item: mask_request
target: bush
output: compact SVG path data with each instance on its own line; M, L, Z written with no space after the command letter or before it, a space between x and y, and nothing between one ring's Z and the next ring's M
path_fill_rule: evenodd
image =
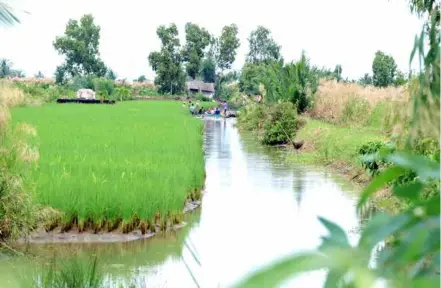
M285 144L289 142L294 137L296 130L296 120L297 116L296 109L295 105L289 102L282 103L276 104L269 108L269 113L267 118L264 123L264 132L262 142L263 144L270 145Z
M194 97L196 99L202 102L208 102L212 100L207 96L199 92L195 94Z
M94 78L93 81L94 91L99 95L97 96L102 96L105 98L109 98L109 96L113 95L115 89L115 85L114 81L106 78L101 77L99 78Z
M386 162L379 157L380 152L385 151L393 151L393 147L390 144L379 141L373 141L362 145L358 150L358 154L362 156L362 160L361 161L362 167L368 171L370 175L375 176L386 166Z
M341 121L343 124L356 123L362 125L366 124L370 116L370 106L368 101L364 99L358 98L351 98L345 105L342 112Z
M266 116L265 112L266 106L259 104L253 104L246 106L240 110L238 121L239 128L247 131L258 132L263 128L263 123Z
M94 85L94 78L91 76L75 76L70 80L68 85L69 87L70 88L76 92L77 90L82 89L90 89L94 90L95 86Z

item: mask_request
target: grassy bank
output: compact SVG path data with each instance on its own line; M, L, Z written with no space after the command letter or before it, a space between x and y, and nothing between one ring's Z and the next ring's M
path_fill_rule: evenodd
M15 123L24 122L31 123L37 129L40 154L38 168L34 169L31 179L36 183L36 196L39 203L59 210L64 213L62 218L57 220L68 229L73 224L78 224L80 229L95 228L112 230L122 221L126 231L142 223L147 227L160 217L164 220L166 215L180 215L185 201L191 194L194 199L204 182L204 165L202 149L202 123L197 119L191 118L178 102L150 101L131 101L112 105L72 105L50 104L39 107L29 107L15 108L12 114Z
M364 144L371 141L383 141L387 139L378 129L371 127L349 127L341 126L310 118L307 118L305 126L300 129L296 134L296 138L304 141L304 145L299 153L295 153L290 156L292 160L300 163L311 164L328 165L333 164L337 168L341 168L346 171L348 169L362 170L360 159L358 152L359 147Z

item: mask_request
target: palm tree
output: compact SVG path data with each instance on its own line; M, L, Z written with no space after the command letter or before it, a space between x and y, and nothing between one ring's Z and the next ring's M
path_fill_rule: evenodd
M20 23L20 20L15 15L12 11L12 9L9 5L2 1L0 1L0 26L11 26L17 23Z

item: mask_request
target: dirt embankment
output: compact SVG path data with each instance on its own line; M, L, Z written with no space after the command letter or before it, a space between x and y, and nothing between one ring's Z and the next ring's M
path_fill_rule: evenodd
M88 230L80 233L78 227L73 227L67 232L62 232L60 226L50 231L48 231L42 226L32 232L28 237L19 239L18 244L32 243L36 244L47 243L101 243L126 242L153 237L157 232L165 230L161 225L157 222L154 229L150 229L143 234L140 228L135 229L128 233L123 233L121 229L117 229L111 232L107 232L101 231L96 233ZM193 201L187 201L184 208L183 213L188 213L197 209L201 204L201 200L197 200ZM168 222L165 229L168 230L171 229L176 230L184 227L186 223L175 224Z

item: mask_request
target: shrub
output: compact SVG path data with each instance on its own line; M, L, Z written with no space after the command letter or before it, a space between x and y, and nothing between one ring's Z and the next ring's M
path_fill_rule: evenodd
M240 111L238 119L238 124L241 129L248 131L259 132L263 127L263 123L266 116L265 112L266 106L259 104L253 104L246 106Z
M393 147L390 144L379 141L372 141L362 145L358 150L358 154L362 156L361 163L363 168L367 170L371 176L375 176L385 167L386 163L381 157L379 157L380 152L385 151L392 151Z
M94 83L94 78L91 76L75 76L70 80L68 85L72 90L76 91L80 89L91 89L93 90L95 88Z
M297 115L295 105L289 102L285 102L271 106L268 111L269 113L267 118L264 123L264 132L262 142L263 144L270 145L284 144L290 141L294 137L296 130L296 121Z
M199 92L195 94L194 97L196 99L200 101L205 102L211 101L211 99L207 96Z
M357 124L364 125L369 118L370 114L370 106L367 100L359 98L351 98L345 105L342 112L341 119L341 123L348 124Z
M114 81L106 78L101 77L99 78L94 78L93 81L94 91L100 96L107 98L114 93L115 85Z

